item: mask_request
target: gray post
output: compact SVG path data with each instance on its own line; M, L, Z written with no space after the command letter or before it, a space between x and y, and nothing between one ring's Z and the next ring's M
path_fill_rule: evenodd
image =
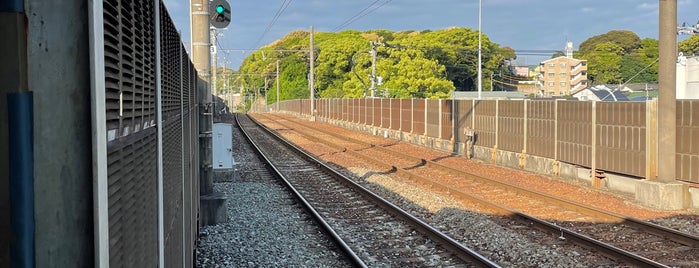
M659 91L658 102L658 181L665 182L673 182L676 178L676 87L677 27L677 0L659 0Z
M211 95L210 78L211 69L210 54L209 14L208 10L209 4L207 0L190 0L191 20L191 41L192 61L201 79L210 84L202 86L199 96L200 116L199 128L200 148L200 195L203 196L209 194L213 191L211 165L211 134L212 116L211 105L212 99Z
M200 216L200 225L203 226L227 221L225 213L225 197L219 193L214 193L213 188L212 149L212 132L213 118L212 95L211 88L214 81L210 80L212 71L210 50L209 5L209 0L190 0L191 20L191 30L192 60L194 65L205 84L200 87L199 96L199 161L199 166Z

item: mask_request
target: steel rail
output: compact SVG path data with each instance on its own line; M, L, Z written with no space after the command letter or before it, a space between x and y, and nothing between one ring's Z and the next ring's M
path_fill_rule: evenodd
M253 118L250 119L287 146L294 149L305 158L316 163L317 166L341 180L345 185L349 186L366 197L370 199L376 204L389 211L390 213L399 217L406 221L420 232L426 235L436 242L461 259L467 262L474 263L480 267L500 267L499 265L483 256L474 250L469 248L435 228L385 199L379 196L353 181L352 179L338 172L323 161L312 155L283 137L275 131L260 123Z
M275 120L275 123L279 124L290 130L300 133L315 140L322 140L326 145L351 154L354 156L372 163L378 166L385 167L406 178L439 191L452 194L456 197L469 202L475 202L492 209L503 215L508 215L535 225L540 229L553 233L562 235L560 237L574 242L584 247L598 249L602 254L616 259L620 259L637 266L642 267L668 267L668 266L629 251L614 246L590 237L537 218L517 210L482 198L462 191L441 183L432 180L404 169L388 164L381 160L360 153L319 137L309 132L297 129ZM314 131L319 131L339 139L355 142L371 148L380 148L386 150L392 154L397 154L429 163L433 161L427 160L384 148L371 143L364 142L327 131L314 128ZM520 187L507 184L507 183L496 180L498 186L515 189L519 192L528 192L528 190ZM434 164L458 172L481 178L484 182L488 183L490 179L458 170L435 163ZM557 198L547 194L539 193L555 200ZM674 230L660 226L661 228L670 230L680 233ZM569 205L574 203L567 201ZM597 211L602 211L597 209L592 208ZM303 126L307 128L311 127Z

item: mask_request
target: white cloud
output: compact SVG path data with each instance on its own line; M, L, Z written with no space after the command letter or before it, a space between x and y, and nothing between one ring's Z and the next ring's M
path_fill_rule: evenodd
M647 10L654 9L658 9L658 3L656 2L652 3L643 3L637 6L636 8L638 9Z
M581 8L581 11L585 13L590 13L594 11L594 8L590 7L585 7Z

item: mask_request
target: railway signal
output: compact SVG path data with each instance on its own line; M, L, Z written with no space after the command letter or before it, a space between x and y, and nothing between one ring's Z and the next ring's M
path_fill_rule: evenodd
M231 20L231 13L230 4L225 0L213 0L210 4L210 8L209 8L211 16L210 17L210 23L213 27L218 28L226 28L229 24Z

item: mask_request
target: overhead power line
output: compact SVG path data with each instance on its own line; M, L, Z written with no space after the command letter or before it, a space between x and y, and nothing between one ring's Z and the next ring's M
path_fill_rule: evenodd
M281 15L288 7L292 1L293 0L284 0L284 1L279 8L275 14L273 18L262 34L258 39L255 44L254 47L258 47L259 44L267 33L269 32L271 28L276 22Z
M353 16L351 17L341 24L333 29L333 31L337 31L342 29L348 26L354 22L369 14L373 12L379 8L387 4L393 0L387 0L381 4L377 6L375 6L377 3L381 0L376 0L368 6ZM374 5L374 9L368 10L373 7Z

